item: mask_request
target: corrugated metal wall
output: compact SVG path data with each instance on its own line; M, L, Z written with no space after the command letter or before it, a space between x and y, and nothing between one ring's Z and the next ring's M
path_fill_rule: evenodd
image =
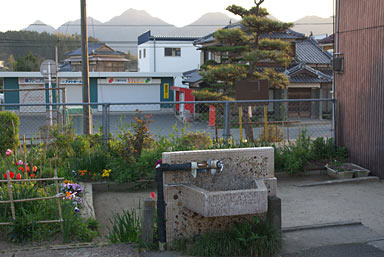
M373 171L377 175L384 179L384 10L384 0L340 0L339 19L339 47L336 51L344 54L344 74L335 76L335 95L337 103L336 116L336 144L347 147L352 161Z

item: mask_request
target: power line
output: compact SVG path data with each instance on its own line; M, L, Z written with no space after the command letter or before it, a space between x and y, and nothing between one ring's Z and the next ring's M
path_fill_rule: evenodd
M194 27L221 27L229 25L227 24L194 24L186 25L182 27L176 27L175 25L169 24L94 24L92 25L88 25L89 27L93 26L94 27L173 27L177 28ZM330 22L322 22L318 23L314 22L315 23L292 23L295 25L331 25L334 23ZM67 23L69 24L64 24L59 27L59 28L64 26L69 27L79 27L82 25L78 24L71 24ZM48 26L50 25L44 24L19 24L17 25L34 26ZM1 25L11 25L9 24L0 24ZM14 25L16 24L11 24Z

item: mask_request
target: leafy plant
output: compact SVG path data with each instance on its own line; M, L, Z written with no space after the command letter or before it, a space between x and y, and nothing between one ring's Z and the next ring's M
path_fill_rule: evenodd
M140 239L141 235L141 219L139 214L138 216L136 210L134 207L131 211L127 210L122 210L122 214L115 213L111 219L110 218L111 227L109 227L109 234L107 238L113 243L129 242L134 243L138 243L142 240Z

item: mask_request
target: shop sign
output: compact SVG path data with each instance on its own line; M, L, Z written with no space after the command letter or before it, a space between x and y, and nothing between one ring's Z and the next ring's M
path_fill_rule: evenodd
M107 78L106 81L107 84L145 84L160 84L160 79L144 78Z
M45 84L44 78L19 78L19 84Z
M61 80L60 78L60 84L73 85L82 85L82 80L81 78L77 78L73 79L62 78Z
M168 83L164 83L164 99L169 99L169 84Z

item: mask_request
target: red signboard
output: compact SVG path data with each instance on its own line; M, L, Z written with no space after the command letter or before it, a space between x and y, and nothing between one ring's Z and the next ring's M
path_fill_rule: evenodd
M209 126L215 126L215 106L210 105L209 108Z

